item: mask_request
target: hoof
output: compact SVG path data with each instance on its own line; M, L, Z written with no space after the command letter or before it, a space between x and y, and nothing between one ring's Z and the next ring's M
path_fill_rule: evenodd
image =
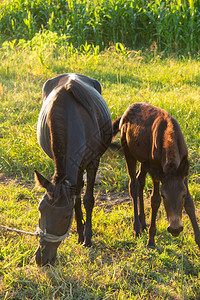
M142 233L143 232L147 230L147 227L145 226L141 228Z
M147 244L147 248L150 249L156 250L154 249L156 249L155 245L151 245Z
M200 243L199 239L195 239L195 241L197 244L199 248L200 251Z
M155 244L154 239L149 239L147 244L147 248L154 249L156 248Z
M156 248L155 243L155 241L153 237L149 237L147 244L147 248L154 249Z
M88 247L88 248L92 246L92 243L90 242L84 242L83 245L84 247Z
M84 242L84 238L78 238L78 244L83 244Z
M135 233L135 239L137 240L141 235L140 231L139 233Z

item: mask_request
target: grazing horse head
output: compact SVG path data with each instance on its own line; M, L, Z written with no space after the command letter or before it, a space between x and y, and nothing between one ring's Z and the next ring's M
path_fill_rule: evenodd
M182 213L184 206L185 198L187 194L187 188L184 181L189 172L189 164L186 156L181 162L177 170L174 164L171 165L169 164L165 171L167 175L163 176L161 190L161 194L166 212L169 225L167 229L169 233L176 237L183 231L183 227L181 221L182 217Z
M43 234L40 239L38 248L35 253L36 263L40 266L45 265L49 263L53 264L55 261L58 247L63 239L67 236L71 226L73 220L74 212L74 203L75 193L74 189L69 186L68 182L59 183L55 185L46 179L39 173L35 170L35 176L37 184L42 187L46 189L45 193L39 204L38 211L39 209L39 232Z

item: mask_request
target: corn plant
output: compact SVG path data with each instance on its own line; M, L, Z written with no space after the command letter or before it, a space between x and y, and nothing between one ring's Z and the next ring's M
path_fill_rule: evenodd
M197 0L168 0L164 1L158 0L102 0L98 1L80 0L53 1L47 0L25 0L9 0L0 3L0 41L4 39L31 39L38 32L44 30L55 32L61 36L64 34L68 37L70 42L76 47L86 43L100 46L101 50L116 43L121 43L130 48L135 49L143 49L150 48L153 44L157 51L164 51L168 53L176 52L182 54L190 53L195 54L199 52L200 32L200 2Z

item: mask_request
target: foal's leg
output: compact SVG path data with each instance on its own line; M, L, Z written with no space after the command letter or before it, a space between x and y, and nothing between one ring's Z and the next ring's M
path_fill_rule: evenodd
M91 164L87 170L87 179L86 192L83 198L83 201L86 212L86 216L85 231L84 233L85 237L84 246L90 247L91 246L92 228L92 212L94 205L94 200L93 191L95 180L96 174L98 167L99 163L99 159L98 162L96 160L94 165Z
M78 241L78 243L83 243L84 241L84 236L83 234L84 230L84 226L83 215L81 207L81 192L83 185L83 171L80 171L78 175L77 186L77 193L75 201L75 217L77 225Z
M140 223L138 213L138 205L137 201L138 195L138 182L136 178L136 161L131 154L127 145L123 142L122 143L124 152L126 160L127 168L130 177L129 188L129 193L132 199L132 201L134 208L134 223L133 225L135 233L135 237L138 237L140 233Z
M193 201L191 196L189 192L187 179L186 178L185 183L187 190L187 194L185 198L185 201L184 206L187 213L191 221L193 228L195 236L195 240L199 247L200 249L200 231L197 222L195 213L195 209Z
M141 230L144 231L146 228L145 216L144 209L143 190L145 185L145 180L147 172L146 171L143 165L144 164L140 164L140 169L137 176L138 181L139 185L139 218L141 226Z
M161 199L159 191L159 181L154 181L153 179L153 189L151 197L151 221L149 231L149 239L146 247L155 248L155 242L154 238L156 233L156 218L159 207L160 207Z

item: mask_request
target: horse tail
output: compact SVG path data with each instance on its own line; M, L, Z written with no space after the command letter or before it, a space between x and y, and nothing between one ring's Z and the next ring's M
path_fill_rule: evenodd
M119 126L121 118L122 117L119 117L112 122L113 130L113 137L115 137L118 133L120 131ZM121 154L121 144L120 144L117 142L112 142L109 147L109 149L110 149Z
M122 117L119 117L112 122L113 130L113 137L116 136L120 129L119 130L119 126L121 118Z

